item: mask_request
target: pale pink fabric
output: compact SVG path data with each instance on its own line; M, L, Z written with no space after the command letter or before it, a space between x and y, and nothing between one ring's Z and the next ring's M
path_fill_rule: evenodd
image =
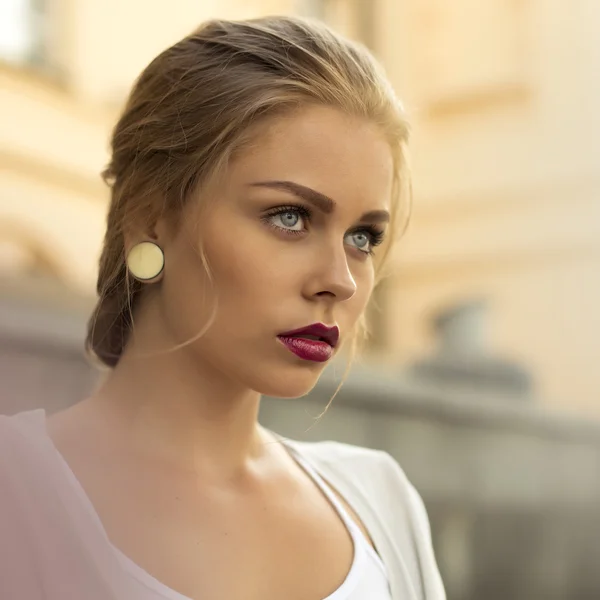
M0 599L5 600L123 600L129 597L127 591L132 582L124 573L103 532L91 518L84 505L75 500L67 473L56 456L57 452L45 432L45 416L43 411L33 411L14 418L0 417Z

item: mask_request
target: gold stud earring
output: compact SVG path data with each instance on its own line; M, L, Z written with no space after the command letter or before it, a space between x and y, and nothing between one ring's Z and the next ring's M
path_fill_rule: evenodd
M164 268L165 260L163 251L155 242L145 241L135 244L128 253L126 262L130 273L138 280L142 282L150 281L158 277L162 272Z

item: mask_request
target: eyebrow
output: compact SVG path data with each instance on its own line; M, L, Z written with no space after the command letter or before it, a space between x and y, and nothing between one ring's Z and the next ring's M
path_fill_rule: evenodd
M285 181L275 180L273 181L261 181L252 183L250 187L263 187L273 189L281 190L296 196L311 204L325 214L329 214L334 211L336 204L331 198L309 187L290 181ZM387 223L390 219L390 215L388 211L384 210L375 210L364 213L358 221L362 223Z

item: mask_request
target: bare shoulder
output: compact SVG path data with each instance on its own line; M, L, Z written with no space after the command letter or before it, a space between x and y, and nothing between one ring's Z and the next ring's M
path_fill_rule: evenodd
M86 420L85 418L87 401L82 401L54 414L47 416L46 421L46 429L48 434L53 441L57 440L66 439L72 436L77 432L82 430L85 426Z
M98 410L94 403L87 399L79 402L64 410L49 416L46 420L46 432L53 445L66 460L70 463L80 464L85 457L90 458L103 454L110 448L116 448L117 428L109 426L103 413Z

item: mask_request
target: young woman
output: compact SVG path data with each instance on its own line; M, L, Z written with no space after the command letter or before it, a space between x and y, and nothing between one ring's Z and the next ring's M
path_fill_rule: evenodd
M311 391L327 362L360 335L364 310L389 248L402 207L400 190L406 183L405 149L408 129L399 103L369 53L321 25L292 18L275 17L241 22L211 21L157 57L138 79L112 137L112 159L104 174L112 193L98 282L99 302L89 324L88 348L110 371L93 396L52 418L36 410L0 420L0 597L8 599L237 600L443 600L444 593L432 551L428 522L421 500L396 463L385 453L334 443L306 444L280 439L256 423L261 394L293 398Z

